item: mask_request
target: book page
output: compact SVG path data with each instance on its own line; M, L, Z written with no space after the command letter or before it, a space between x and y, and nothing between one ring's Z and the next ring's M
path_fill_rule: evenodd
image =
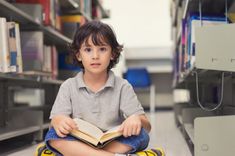
M77 118L74 119L74 120L76 123L78 127L79 131L80 131L93 137L93 138L97 138L98 141L101 137L102 137L103 133L99 128L92 124L81 119Z
M119 126L114 127L104 133L105 134L116 132L118 132L120 128L120 124Z
M101 139L100 140L101 143L103 143L107 141L117 137L122 136L122 132L120 130L119 132L120 126L121 125L118 126L113 128L105 132Z

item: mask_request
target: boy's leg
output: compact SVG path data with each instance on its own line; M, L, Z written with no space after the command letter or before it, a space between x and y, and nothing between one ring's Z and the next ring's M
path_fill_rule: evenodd
M58 140L57 140L54 140L50 141L50 146L51 146L55 149L59 151L60 153L64 155L75 156L84 156L82 155L89 156L114 156L114 154L110 152L104 151L106 150L92 148L92 147L84 143L77 141Z
M110 143L103 148L104 150L109 151L115 153L124 153L128 154L137 152L138 151L144 150L148 145L149 141L149 136L147 132L142 127L140 134L137 136L123 137L123 136L118 138L114 141Z
M57 155L55 156L66 155L73 155L80 156L78 155L95 156L114 156L114 153L100 149L96 149L84 143L79 141L73 137L72 136L68 136L64 138L61 138L58 136L53 128L51 128L48 132L46 136L45 141L47 145L47 148L54 152Z
M132 150L132 147L128 145L124 144L114 140L115 141L113 141L106 145L103 149L104 150L108 152L115 153L127 153Z

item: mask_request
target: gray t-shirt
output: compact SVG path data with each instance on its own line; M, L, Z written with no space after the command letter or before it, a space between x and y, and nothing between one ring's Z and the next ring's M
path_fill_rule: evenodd
M107 81L105 85L99 91L95 93L90 90L85 84L83 80L83 72L79 72L75 77L67 79L61 86L51 111L50 119L55 115L62 114L67 115L73 118L80 118L94 124L95 125L105 131L109 129L122 123L125 118L133 114L144 114L144 111L131 85L125 80L119 77L115 76L113 72L109 70L109 76Z

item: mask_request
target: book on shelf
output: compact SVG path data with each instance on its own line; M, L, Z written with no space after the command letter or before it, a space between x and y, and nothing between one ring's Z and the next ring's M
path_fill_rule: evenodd
M62 16L61 17L61 28L64 35L72 39L73 38L77 28L82 25L86 22L85 18L81 15L64 15Z
M50 46L44 45L44 49L43 54L44 52L43 57L44 57L43 60L43 71L48 72L52 72L52 49L51 51L52 47Z
M8 42L9 46L10 60L10 71L12 72L16 72L18 67L17 62L17 52L16 37L16 29L15 22L7 22L8 32Z
M104 132L96 126L88 122L78 118L75 118L73 119L77 125L78 128L73 130L72 130L70 134L75 137L91 146L98 148L102 148L103 147L114 139L123 135L121 131L119 131L120 126L117 126L105 132Z
M23 71L23 64L21 46L20 31L20 27L18 23L15 23L15 31L16 41L17 57L17 69L18 67L17 71L18 73L22 73Z
M23 71L42 71L43 63L43 32L41 31L24 31L26 32L21 32L21 45L22 49L23 67Z
M18 72L18 73L22 72L22 59L21 50L20 35L19 24L15 22L7 22L5 18L0 18L0 26L1 24L0 31L0 72L5 72L3 73L12 72Z
M53 2L54 1L48 0L15 0L16 3L20 3L35 4L40 4L42 6L43 12L43 21L44 25L51 25L52 23L51 10L51 6Z
M42 5L40 4L36 4L20 3L12 3L12 5L19 9L31 17L36 23L43 24L43 14Z
M8 41L8 30L6 18L4 18L0 17L0 72L1 72L5 73L10 72L10 57Z
M195 62L196 57L195 56L196 51L195 46L196 42L195 31L197 27L206 26L210 26L222 24L226 24L227 22L225 17L217 16L203 16L200 18L201 17L197 15L193 15L189 17L188 22L188 44L189 44L187 48L188 53L187 68L189 69L193 69Z
M179 61L180 65L180 72L184 73L188 73L190 71L195 67L196 55L196 41L195 32L198 27L205 26L212 26L220 24L226 24L227 22L226 18L223 16L209 15L207 16L205 15L201 17L196 13L190 13L187 18L182 20L182 25L181 23L182 29L181 40L181 44L179 49L180 51Z
M58 54L56 46L52 46L51 49L51 65L52 75L52 79L57 79L58 75Z

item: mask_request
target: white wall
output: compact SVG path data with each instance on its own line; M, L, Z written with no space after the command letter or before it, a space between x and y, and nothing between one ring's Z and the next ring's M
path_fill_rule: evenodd
M172 70L171 59L172 52L171 30L170 7L170 0L103 0L103 5L105 9L109 9L111 11L110 18L102 20L102 21L111 25L116 33L118 41L122 44L124 44L125 49L124 53L123 53L126 59L126 64L128 67L133 66L143 66L147 68L151 74L151 78L156 87L156 106L167 106L172 105L173 102L171 86L172 82L171 68ZM149 103L148 98L143 98L146 97L138 93L138 97L140 97L142 104ZM119 74L122 70L118 69ZM167 91L163 90L168 87Z
M118 40L122 44L127 48L140 47L166 47L171 46L170 31L170 14L169 7L170 9L170 4L169 0L103 0L103 4L104 8L111 10L111 17L102 21L109 24L113 27L113 28L116 33Z

